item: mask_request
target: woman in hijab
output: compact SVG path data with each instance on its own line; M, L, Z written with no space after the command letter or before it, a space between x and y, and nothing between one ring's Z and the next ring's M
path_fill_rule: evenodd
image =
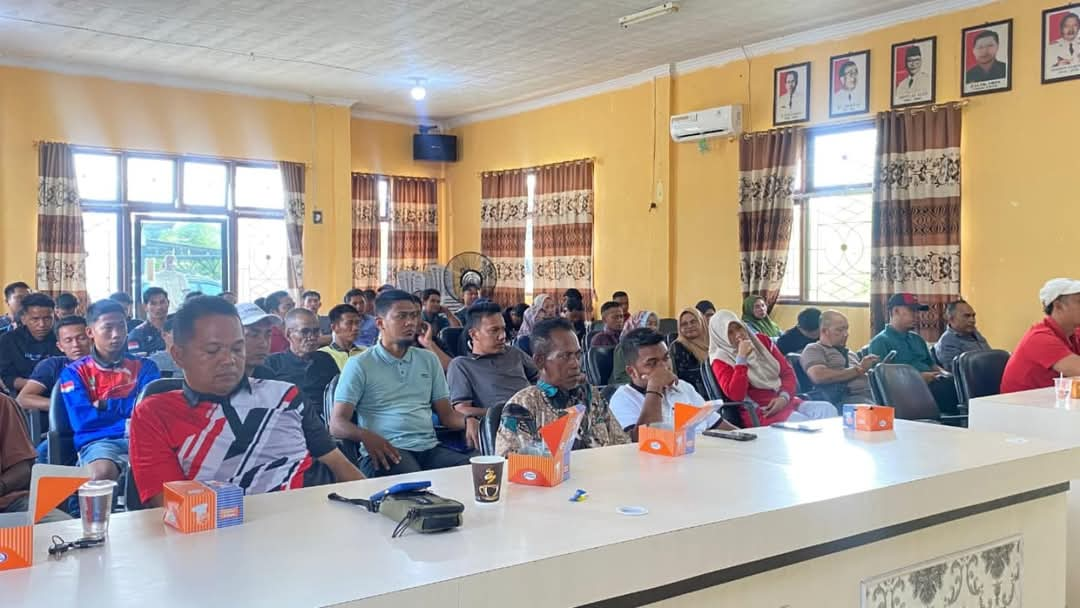
M531 355L531 333L536 324L544 320L554 318L557 313L557 305L555 299L547 294L540 294L534 298L533 305L524 312L522 324L517 333L515 345L522 350Z
M706 396L704 384L701 374L701 364L708 362L709 343L706 323L701 312L696 308L689 307L682 310L678 318L678 337L671 347L671 355L675 368L676 375L681 379L692 385L699 395Z
M625 337L632 330L646 327L656 331L659 326L659 318L656 313L649 311L639 311L632 316L630 320L624 327L621 337ZM625 359L621 345L616 346L613 355L613 365L611 378L609 380L609 384L629 384L631 379L626 369Z
M752 295L744 299L742 321L757 333L763 334L770 338L778 338L782 333L782 329L768 316L768 309L764 298L759 295Z
M797 382L795 372L767 335L750 330L732 311L721 310L714 315L709 324L709 356L714 375L727 400L737 402L747 400L757 403L758 427L789 420L794 422L838 416L837 408L828 402L804 401L795 396ZM745 407L742 412L744 426L755 426L749 412Z

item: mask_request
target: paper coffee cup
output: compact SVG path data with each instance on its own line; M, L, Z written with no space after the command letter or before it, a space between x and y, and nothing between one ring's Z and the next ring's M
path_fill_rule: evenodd
M477 456L470 459L472 470L475 500L479 503L494 503L500 500L503 482L505 463L505 458L498 456Z

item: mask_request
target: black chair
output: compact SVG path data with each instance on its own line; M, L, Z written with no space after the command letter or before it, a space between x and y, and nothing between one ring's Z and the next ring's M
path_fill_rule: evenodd
M586 374L590 383L594 386L600 386L607 385L613 371L614 359L614 347L597 347L589 349L586 353Z
M804 394L808 395L814 391L815 386L806 373L801 364L801 355L798 353L789 353L784 356L792 368L796 376L798 385L797 388L799 394Z
M678 332L674 333L669 333L665 335L665 340L666 344L670 347L678 338Z
M720 410L721 417L726 421L737 427L743 427L744 423L741 414L744 409L748 410L753 426L757 426L759 422L756 410L756 404L731 402L723 392L718 383L709 363L701 363L700 372L706 392L706 400L724 402Z
M485 455L495 455L495 447L498 430L501 423L501 416L504 405L501 404L488 408L485 414L480 431L481 452Z
M335 401L334 397L340 376L337 375L333 377L324 390L323 410L320 414L329 430L330 422ZM342 452L351 462L355 464L359 462L359 444L353 440L335 438L338 447ZM351 421L356 423L358 419L355 410Z
M678 320L673 318L664 318L659 320L657 332L662 335L666 335L678 332Z
M920 373L912 366L900 364L880 364L870 370L870 383L876 402L895 408L895 418L900 419L947 424L957 426L966 426L967 415L945 415L941 414L933 395Z
M532 355L531 344L531 336L518 336L514 342L514 346L515 346L527 354L531 356Z
M73 431L66 408L60 394L58 381L54 386L50 395L49 420L49 430L47 434L47 460L49 464L70 466L76 464L77 454L74 447Z
M44 411L25 409L20 406L19 408L23 414L25 424L28 435L31 441L35 446L40 442L47 439L47 433L49 429L49 417L48 412Z
M590 348L593 337L598 334L604 330L591 330L586 333L585 343L581 345L582 349L586 350Z
M966 352L959 355L954 362L955 379L958 395L962 404L967 404L970 399L999 394L1001 381L1005 367L1009 360L1010 352L1003 350L990 350L988 351Z
M139 495L132 469L129 465L123 473L123 486L124 506L126 511L134 511L146 508ZM150 382L138 396L136 402L136 408L146 397L158 394L182 389L184 379L176 378L163 378Z
M449 356L454 357L463 355L462 348L462 337L464 334L464 329L459 327L446 327L439 332L438 339L440 346Z

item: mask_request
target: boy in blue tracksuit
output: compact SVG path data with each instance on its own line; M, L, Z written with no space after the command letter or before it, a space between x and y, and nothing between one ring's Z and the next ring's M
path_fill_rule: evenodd
M72 363L63 370L58 381L61 395L74 431L74 445L79 454L79 464L88 467L93 479L118 479L128 460L127 426L138 395L146 385L161 377L158 368L151 360L126 355L127 317L123 305L111 300L101 300L90 306L87 316L87 331L93 343L91 354Z

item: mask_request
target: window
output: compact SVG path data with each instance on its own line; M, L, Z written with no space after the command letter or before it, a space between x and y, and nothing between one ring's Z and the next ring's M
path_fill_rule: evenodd
M385 284L389 282L389 246L392 216L389 193L389 181L385 179L379 179L377 186L378 207L380 236L380 259L379 284Z
M830 129L812 133L809 139L807 182L805 192L796 199L786 272L780 293L781 301L828 304L869 304L872 224L872 192L875 162L876 129L859 125L838 130Z
M535 173L527 175L527 213L525 237L525 261L524 290L527 301L530 301L534 293L534 257L533 253L534 241L534 222L536 177Z
M246 302L287 285L287 246L284 219L284 196L280 172L275 164L126 152L84 148L74 154L78 184L83 208L84 235L87 251L87 287L91 299L101 299L120 289L136 296L151 285L162 286L169 292L174 310L186 293L197 291L210 295L233 289Z

